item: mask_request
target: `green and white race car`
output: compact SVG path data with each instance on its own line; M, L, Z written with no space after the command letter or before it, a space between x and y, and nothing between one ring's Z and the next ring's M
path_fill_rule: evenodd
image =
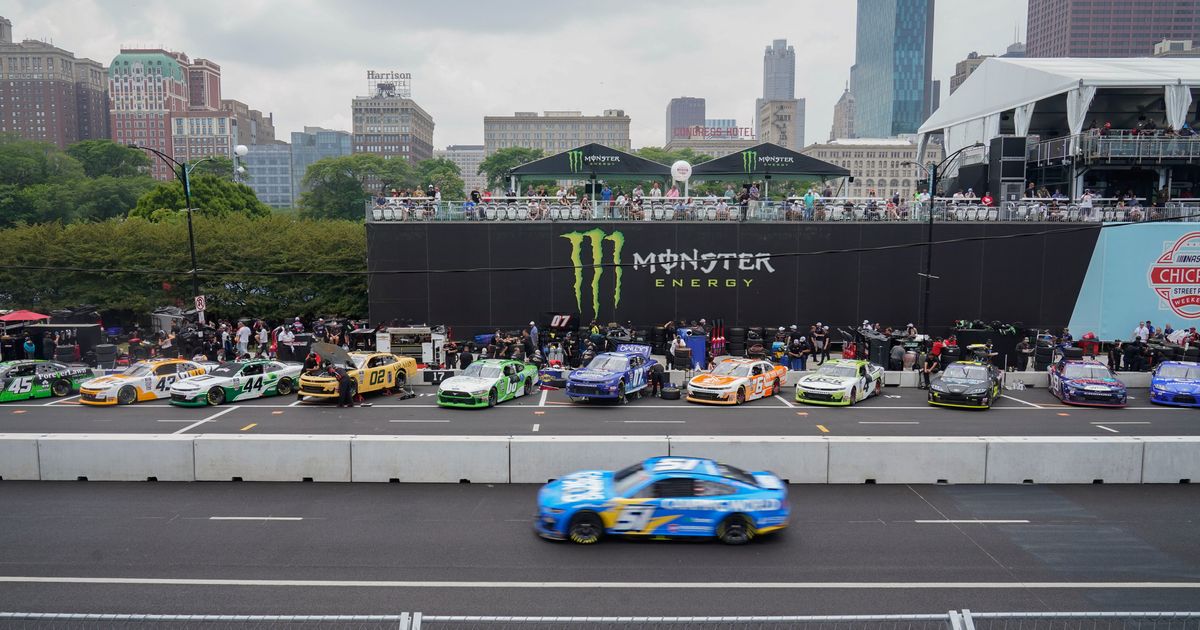
M883 384L884 371L882 367L863 360L853 360L842 359L826 361L814 372L801 376L796 385L795 400L802 403L837 406L849 406L881 393Z
M276 395L285 396L293 393L303 366L298 363L286 363L262 359L243 362L224 363L205 374L177 381L170 389L172 405L189 406L219 405L225 403Z
M437 396L438 406L468 408L490 407L500 402L531 394L539 381L536 366L513 360L497 359L484 359L471 364L459 374L445 380L440 384Z
M81 383L92 378L94 374L93 370L84 366L73 366L54 361L34 360L0 362L0 402L7 402L40 398L67 396L78 391Z

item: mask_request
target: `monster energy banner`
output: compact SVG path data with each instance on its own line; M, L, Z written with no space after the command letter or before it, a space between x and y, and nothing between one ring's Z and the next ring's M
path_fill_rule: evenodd
M518 178L537 179L588 179L594 176L601 179L635 178L640 179L667 178L671 175L668 166L608 147L593 143L541 159L515 168L510 174Z
M692 173L695 179L738 178L749 178L768 175L781 179L805 177L842 177L850 175L849 171L841 167L796 152L772 143L764 143L696 166Z
M924 243L924 226L904 224L732 224L615 222L607 223L431 223L368 223L369 302L372 324L397 319L448 325L456 337L523 325L543 312L579 313L583 321L626 322L648 327L673 319L723 318L729 326L774 326L817 321L851 326L865 319L902 325L919 317L925 248L919 246L806 256L799 253ZM947 323L956 319L1002 320L1046 329L1068 325L1098 231L1090 231L939 246L935 252L931 321ZM939 240L1030 232L1029 226L1017 224L939 224L934 237Z

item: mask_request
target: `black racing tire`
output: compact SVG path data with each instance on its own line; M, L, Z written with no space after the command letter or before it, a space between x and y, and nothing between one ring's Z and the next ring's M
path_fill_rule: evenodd
M849 406L855 405L857 401L857 387L852 387L849 398Z
M356 380L352 379L350 385L350 398L353 400L358 394L358 384Z
M226 396L224 390L220 387L214 387L207 392L206 397L207 403L211 406L218 406L222 404L226 401Z
M747 544L754 538L755 534L754 528L746 516L739 514L728 516L718 527L717 532L717 538L721 543L729 545L743 545Z
M628 398L624 381L623 380L618 382L617 403L623 405L628 403Z
M69 395L72 389L71 383L64 379L60 379L53 382L51 386L51 392L54 397L63 397Z
M782 391L781 383L779 379L775 379L772 386L772 396L779 395Z
M740 405L746 403L746 395L744 387L739 387L738 391L737 391L735 400L735 404Z
M594 544L600 541L604 534L603 525L599 516L591 512L582 512L575 515L571 520L567 530L567 539L574 543L583 545Z
M276 387L278 396L287 396L293 393L293 384L290 378L285 377L280 379Z
M879 397L882 393L882 381L877 379L875 382L875 388L874 395Z
M489 408L493 407L497 404L498 400L498 396L497 392L494 388L489 392L487 405Z
M533 378L526 378L524 385L524 395L527 396L531 395L533 392Z
M117 405L128 405L134 403L137 398L136 390L133 386L127 385L120 389L117 394Z

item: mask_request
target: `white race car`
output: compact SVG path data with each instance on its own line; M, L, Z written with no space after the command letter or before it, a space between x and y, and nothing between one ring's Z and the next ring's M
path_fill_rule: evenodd
M203 375L180 380L170 388L171 404L182 406L215 406L225 403L275 395L286 396L294 393L303 366L298 363L286 363L262 359L243 362L225 363Z
M881 393L883 384L884 368L864 360L842 360L828 360L814 372L803 376L796 384L795 400L804 403L835 406L849 406Z
M117 374L99 377L82 383L80 387L80 402L85 405L99 406L124 405L170 397L170 387L179 380L204 374L218 364L212 363L203 363L171 358L139 361Z

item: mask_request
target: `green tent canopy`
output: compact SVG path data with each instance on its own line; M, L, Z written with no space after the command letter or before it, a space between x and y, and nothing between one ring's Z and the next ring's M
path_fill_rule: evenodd
M669 179L671 174L669 166L628 153L595 143L591 143L515 167L509 175L519 180L524 179L586 180L593 179L613 180L624 179L628 180Z
M782 180L815 177L826 179L850 176L850 171L841 167L794 151L772 143L763 143L695 166L692 175L693 179L704 180L769 178Z

